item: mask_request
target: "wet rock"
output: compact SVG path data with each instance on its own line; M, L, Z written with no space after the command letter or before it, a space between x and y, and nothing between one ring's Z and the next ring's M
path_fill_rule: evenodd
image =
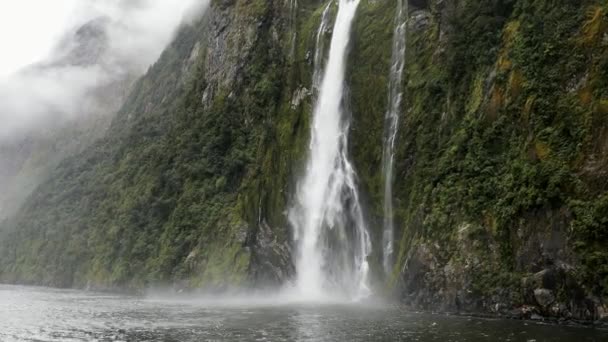
M548 309L549 314L554 317L559 317L561 312L560 307L561 306L557 303L553 303Z
M255 286L277 286L284 283L295 274L295 267L292 263L290 246L285 239L281 239L266 222L262 220L255 231L250 231L247 240L247 244L252 252L250 268L248 272L251 280Z
M197 42L193 48L190 55L188 59L188 63L190 64L194 64L198 58L201 52L201 47L200 42Z
M417 32L421 31L425 29L429 26L431 18L431 14L427 11L424 10L414 11L410 17L410 19L408 23L408 27L411 32Z
M237 230L237 234L236 238L239 243L243 245L246 245L248 236L248 227L247 225L243 225Z
M537 321L543 320L543 317L540 315L536 314L532 314L530 318L532 320L539 320Z
M526 319L532 319L533 316L538 316L539 312L538 308L534 306L525 305L520 308L520 317Z
M312 63L313 56L312 51L311 52L310 50L306 52L305 58L309 65L312 65L313 61Z
M508 313L507 308L508 310L508 306L504 303L497 303L492 307L492 311L495 313L502 314Z
M299 87L294 93L292 97L291 104L291 108L295 110L299 107L303 100L309 96L310 95L310 91L305 87Z
M429 4L428 0L408 0L408 5L409 3L410 8L425 9L429 8Z
M515 308L515 309L508 310L504 315L506 317L512 319L523 319L521 311L519 308Z
M542 307L546 308L548 307L555 302L555 297L552 291L547 289L541 288L543 289L535 289L534 292L534 296L537 303Z
M608 307L601 305L597 308L598 320L599 321L604 323L608 323Z
M204 91L201 98L201 102L206 108L209 107L210 103L210 100L212 96L210 94L211 90L210 87L207 87Z

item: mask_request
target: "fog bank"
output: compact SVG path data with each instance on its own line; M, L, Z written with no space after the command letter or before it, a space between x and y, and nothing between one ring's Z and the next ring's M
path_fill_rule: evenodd
M25 68L0 80L0 140L11 139L47 126L83 116L116 110L111 105L117 95L113 92L127 89L115 89L116 82L122 82L127 78L141 75L159 56L184 18L192 17L201 12L208 0L185 0L181 1L163 0L90 0L78 2L72 14L65 24L63 37L53 44L55 48L45 60Z

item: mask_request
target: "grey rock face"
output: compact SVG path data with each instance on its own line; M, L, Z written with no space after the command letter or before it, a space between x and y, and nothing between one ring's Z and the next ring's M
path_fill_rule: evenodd
M272 228L263 220L259 225L257 231L251 231L246 243L251 250L252 254L249 272L250 280L257 286L278 286L284 283L295 274L295 267L292 262L291 251L288 241L279 239Z
M408 29L413 32L418 32L424 30L429 24L431 19L431 15L428 11L424 10L418 10L411 13L408 25Z
M249 12L236 10L231 6L237 6L234 1L223 1L211 5L206 14L206 36L196 53L201 55L204 61L202 67L206 86L201 91L200 98L205 107L211 106L219 95L236 96L248 76L247 69L264 32L269 33L271 44L281 47L285 42L280 41L283 25L288 21L280 15L271 16L266 13L253 14ZM281 234L285 228L270 226L261 213L263 209L259 208L260 216L255 224L251 222L238 230L238 239L242 244L244 249L250 253L250 262L248 272L249 281L255 286L278 286L288 280L295 272L288 241ZM294 96L293 102L296 106L306 97L309 91L303 87ZM270 9L284 14L282 6L288 6L288 4L273 4ZM246 122L252 118L242 117Z
M420 9L424 9L428 8L429 4L429 1L427 0L408 0L408 4L410 7L411 8L416 9L416 8Z
M293 95L291 103L291 108L293 109L297 109L295 108L299 107L303 100L310 96L310 91L305 87L301 87L297 89Z
M554 303L555 299L553 292L547 289L535 289L534 292L534 296L537 303L541 306L545 308Z

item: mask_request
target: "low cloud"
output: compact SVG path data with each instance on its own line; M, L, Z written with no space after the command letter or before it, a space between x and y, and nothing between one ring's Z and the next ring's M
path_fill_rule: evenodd
M159 56L184 18L191 18L201 12L208 0L89 0L80 2L74 12L72 22L66 23L64 38L57 42L54 50L46 60L0 80L0 142L17 138L26 134L35 134L36 130L87 115L92 115L114 110L105 100L111 101L115 91L114 86L132 76L142 74ZM99 96L100 89L108 89L107 96Z

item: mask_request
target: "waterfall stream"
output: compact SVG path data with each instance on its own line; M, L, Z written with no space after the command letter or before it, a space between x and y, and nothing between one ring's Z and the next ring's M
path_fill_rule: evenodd
M320 24L316 36L316 42L314 58L313 84L313 88L315 93L315 98L318 99L318 94L319 94L323 79L324 64L325 50L325 34L328 29L330 22L330 16L332 1L330 1L326 6L323 11Z
M395 148L403 92L402 85L406 46L406 22L405 18L407 9L404 5L404 0L398 0L393 41L391 66L388 90L389 92L388 107L385 118L385 131L383 151L384 198L383 246L383 266L386 274L390 274L393 263L394 239L394 224L393 201L394 166Z
M304 298L314 300L330 295L344 295L352 299L369 295L367 258L371 252L371 243L360 204L355 172L347 156L349 121L344 109L344 82L351 28L360 0L340 0L332 35L327 63L323 69L322 37L327 24L327 18L322 18L317 37L317 51L315 58L315 75L321 75L311 127L311 139L305 175L300 179L294 204L289 213L297 248L296 263L297 274L296 281L297 290ZM324 17L328 16L330 7L326 7Z

